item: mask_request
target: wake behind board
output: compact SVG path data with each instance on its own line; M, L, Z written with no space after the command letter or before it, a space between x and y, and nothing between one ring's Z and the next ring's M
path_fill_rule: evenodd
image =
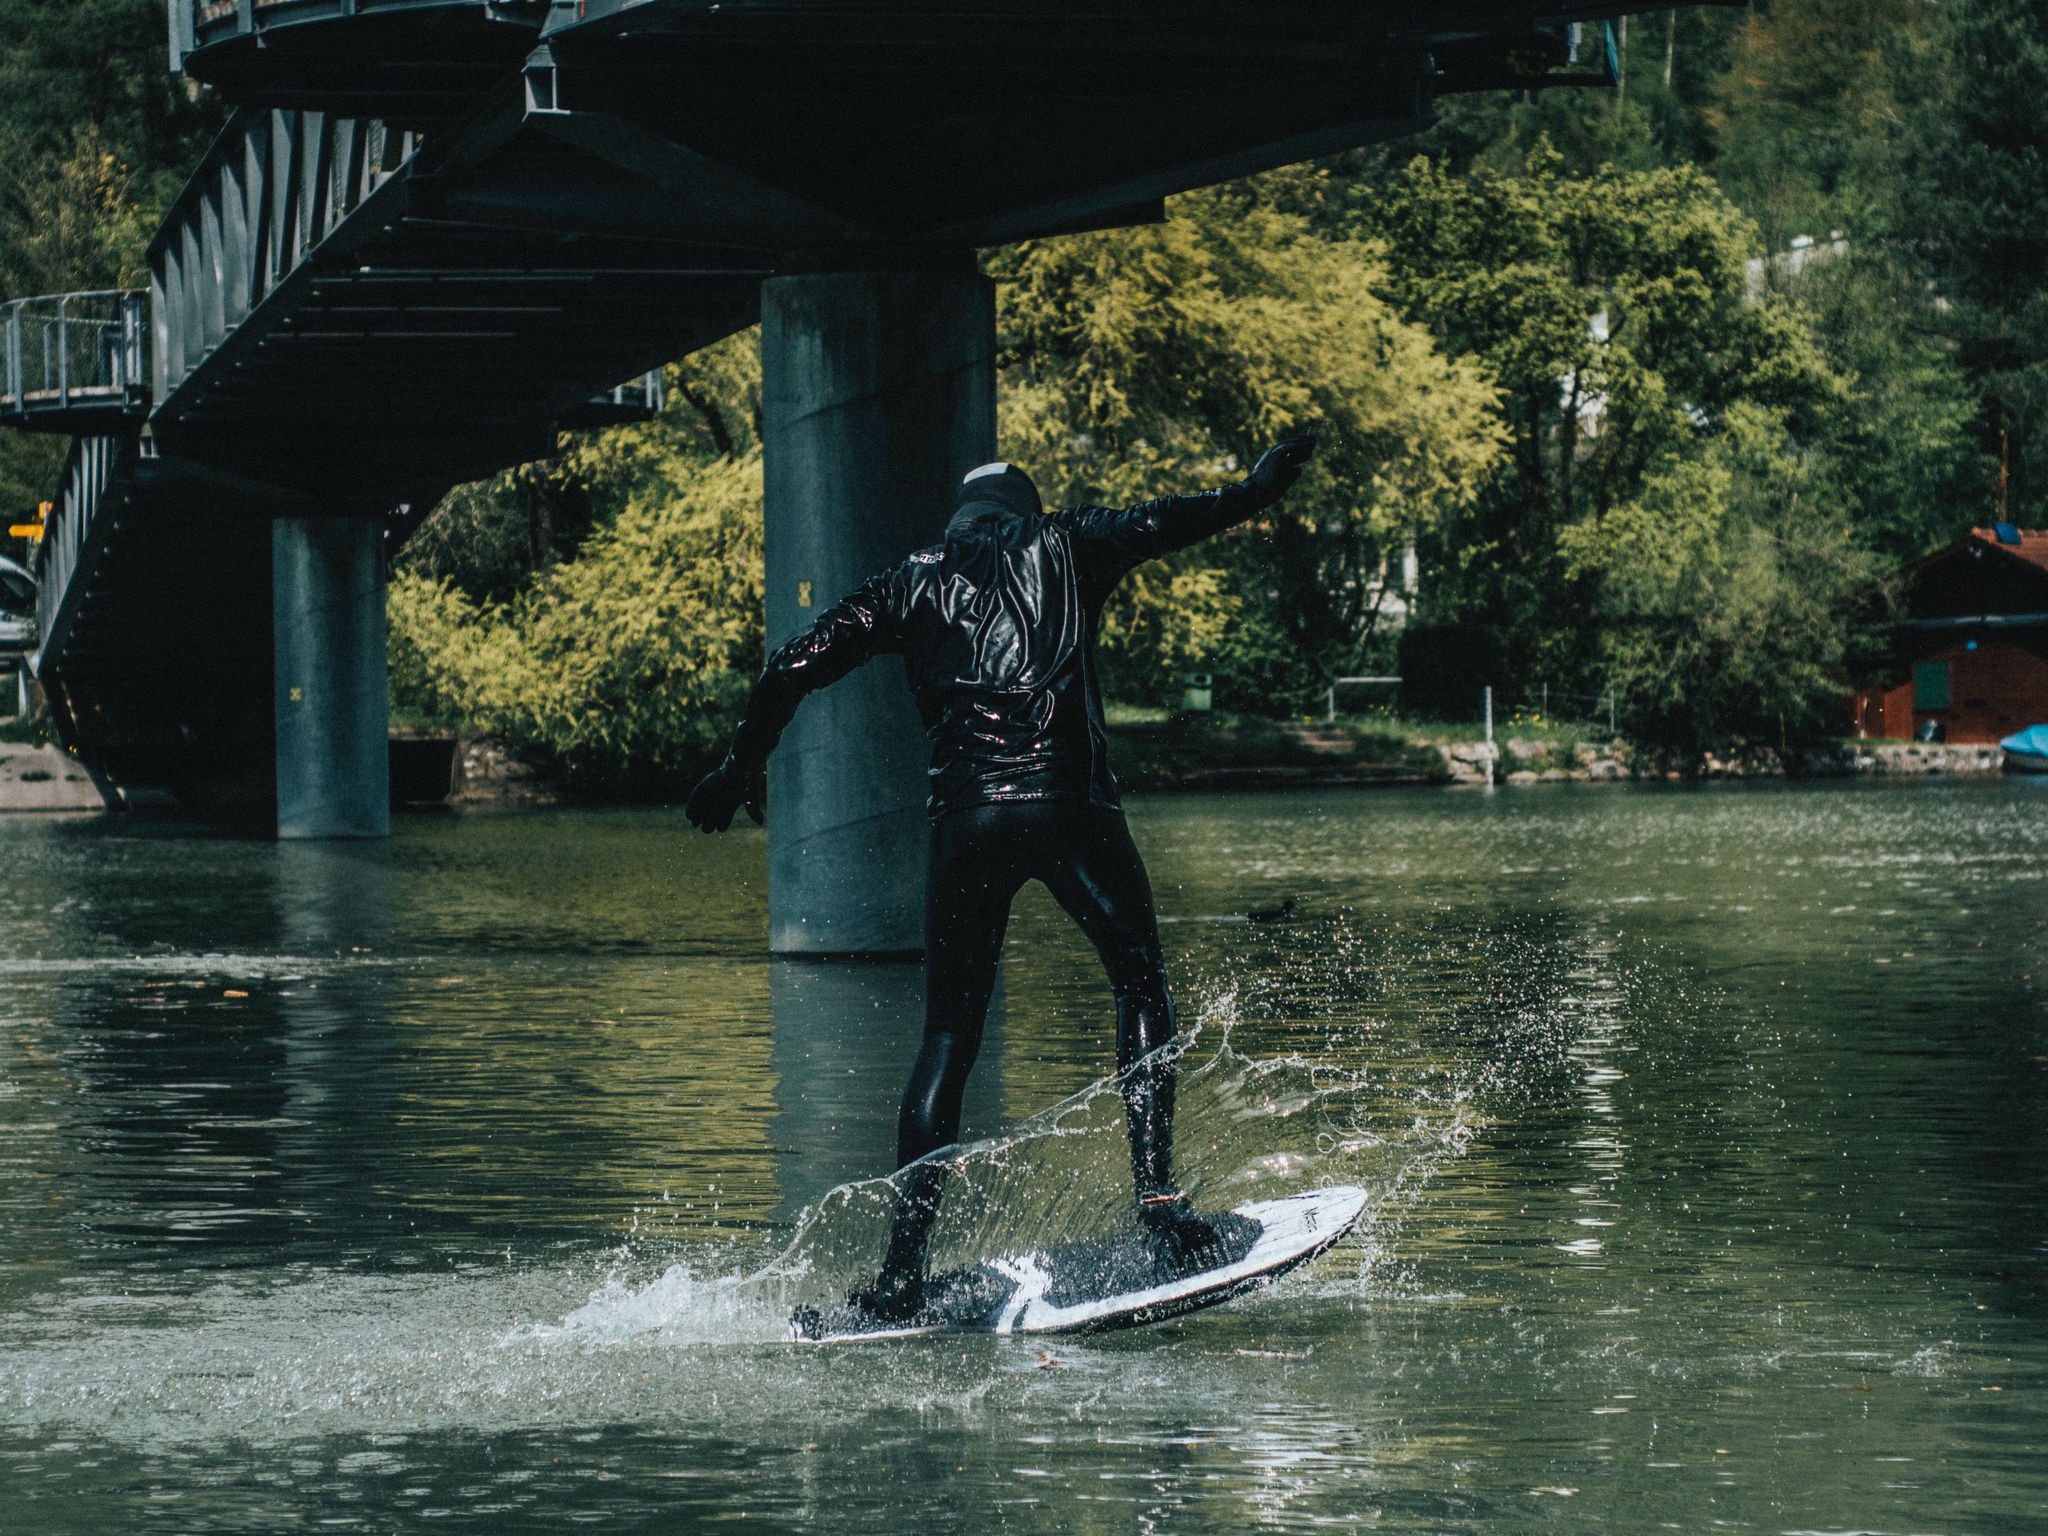
M824 1309L800 1308L792 1319L790 1337L796 1342L823 1343L909 1338L942 1333L1047 1334L1112 1330L1152 1323L1211 1306L1268 1283L1324 1252L1356 1224L1365 1210L1365 1190L1345 1186L1245 1204L1212 1221L1222 1240L1221 1262L1186 1274L1161 1273L1159 1262L1136 1230L1126 1239L1098 1241L1007 1255L931 1278L923 1309L910 1321L896 1325L844 1304Z

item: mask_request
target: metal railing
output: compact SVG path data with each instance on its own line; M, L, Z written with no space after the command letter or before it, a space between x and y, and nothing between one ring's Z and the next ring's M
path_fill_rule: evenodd
M417 136L376 122L295 110L239 113L215 144L175 204L151 246L156 399L165 401L267 296L303 269L313 251L389 183L417 150Z
M1400 676L1343 676L1331 678L1326 691L1326 722L1334 722L1337 717L1337 696L1340 688L1355 688L1372 687L1382 690L1389 700L1395 696L1403 680Z
M121 415L145 411L149 396L147 295L141 291L105 290L21 299L0 305L0 347L4 347L4 379L0 379L0 413L17 418L16 425L34 425L34 419L94 410Z
M558 416L557 423L561 428L583 430L647 421L659 414L665 402L665 380L661 370L655 369L639 377L570 405Z
M215 44L259 33L274 25L294 26L331 20L347 21L361 14L417 12L430 13L470 12L495 18L528 18L535 29L546 12L546 0L170 0L169 12L171 68L180 72L188 55Z
M665 381L662 369L654 369L636 379L621 384L595 398L596 402L605 404L620 412L647 418L658 415L665 404Z
M78 604L71 587L118 463L132 448L132 439L103 436L86 436L75 439L63 470L62 482L38 546L35 573L38 583L39 651L48 656L61 619L75 615Z
M1618 730L1619 699L1613 690L1591 693L1539 685L1524 692L1517 705L1520 710L1534 710L1544 721L1589 724L1605 727L1611 736Z
M1433 717L1440 711L1447 720L1479 722L1490 713L1507 729L1522 724L1587 726L1617 735L1622 705L1617 691L1585 692L1539 684L1524 687L1520 692L1489 686L1476 686L1468 702L1437 700L1434 707L1425 707L1425 717ZM1325 692L1326 722L1337 720L1340 690L1378 691L1377 706L1399 707L1401 676L1345 676L1330 679Z

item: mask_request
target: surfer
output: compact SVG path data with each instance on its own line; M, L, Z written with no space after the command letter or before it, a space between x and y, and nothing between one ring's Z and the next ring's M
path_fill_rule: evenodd
M766 762L801 701L879 654L900 654L932 747L925 941L927 994L924 1038L902 1100L898 1126L899 1197L880 1277L851 1300L890 1321L912 1318L924 1297L927 1238L939 1204L945 1165L929 1155L957 1141L965 1083L978 1051L1011 902L1026 881L1041 880L1094 946L1110 979L1117 1007L1117 1054L1139 1218L1163 1265L1200 1266L1217 1237L1171 1177L1174 1064L1166 1046L1176 1032L1149 879L1127 828L1109 762L1093 642L1099 613L1115 585L1136 566L1247 521L1278 501L1312 457L1314 438L1290 437L1265 452L1244 481L1119 509L1083 507L1045 513L1033 479L1013 463L988 463L963 477L943 540L860 586L769 658L722 762L692 790L686 814L703 832L725 831L741 808L761 822Z

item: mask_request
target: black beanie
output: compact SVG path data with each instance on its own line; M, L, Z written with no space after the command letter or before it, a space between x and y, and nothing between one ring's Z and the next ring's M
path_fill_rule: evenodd
M962 479L956 498L956 509L977 502L993 502L1019 514L1039 514L1044 508L1035 484L1026 472L1013 464L997 461L975 468Z

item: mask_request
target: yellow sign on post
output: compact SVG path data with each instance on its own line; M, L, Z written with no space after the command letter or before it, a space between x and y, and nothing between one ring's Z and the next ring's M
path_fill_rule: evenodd
M39 523L10 525L9 532L11 537L38 540L43 537L45 531L44 524Z

